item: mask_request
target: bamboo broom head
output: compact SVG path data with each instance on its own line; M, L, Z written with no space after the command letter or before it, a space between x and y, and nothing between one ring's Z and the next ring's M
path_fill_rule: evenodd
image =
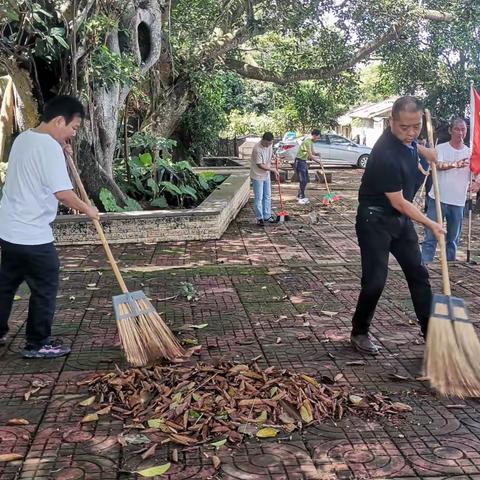
M137 291L131 293L115 296L113 300L121 342L128 361L136 366L144 366L162 359L173 360L184 355L184 351L169 328L142 291Z
M432 387L444 396L471 397L480 396L480 377L476 367L480 354L480 343L475 333L473 325L468 321L468 317L462 300L442 295L435 295L433 300L432 315L429 322L427 340L424 361L424 375L429 378Z
M184 351L169 328L164 321L161 316L151 305L150 301L145 298L138 302L143 311L148 311L150 312L139 316L138 323L141 334L146 346L147 354L150 362L163 358L172 361L184 355Z

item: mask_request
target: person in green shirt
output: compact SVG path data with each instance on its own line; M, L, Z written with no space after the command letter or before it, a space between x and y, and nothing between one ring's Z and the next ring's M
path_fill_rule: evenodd
M313 142L318 141L322 135L319 129L313 129L310 136L305 139L302 143L296 156L294 167L299 179L299 191L297 196L299 204L309 204L309 199L305 197L305 190L309 180L307 160L318 162L320 160L319 155L314 153L313 148Z

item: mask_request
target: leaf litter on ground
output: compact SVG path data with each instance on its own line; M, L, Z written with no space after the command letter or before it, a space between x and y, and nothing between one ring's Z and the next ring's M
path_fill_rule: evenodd
M155 442L171 442L189 447L209 443L214 446L223 445L227 440L234 444L240 443L244 435L260 438L270 438L329 420L338 421L346 414L367 417L394 415L411 411L408 405L393 401L379 393L375 394L360 393L343 384L337 384L345 378L340 374L333 380L321 376L319 380L307 375L273 367L262 369L254 362L247 364L222 362L214 365L200 363L188 365L156 366L145 368L131 368L93 377L89 383L90 394L95 396L96 402L91 408L95 408L97 412L83 418L83 422L92 421L101 412L108 412L124 420L124 430L141 429L143 435L154 434Z

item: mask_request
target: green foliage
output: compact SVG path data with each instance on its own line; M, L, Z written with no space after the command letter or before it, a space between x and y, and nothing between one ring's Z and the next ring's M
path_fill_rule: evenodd
M104 14L99 14L89 19L83 24L82 33L84 33L89 42L93 44L104 43L109 33L110 32L118 28L118 19L114 17Z
M1 47L14 50L20 45L28 46L32 55L50 62L58 60L64 52L70 48L66 38L65 29L56 12L42 3L29 0L18 0L14 2L3 2L1 7L2 13L5 12L5 16L0 14Z
M223 176L205 173L197 174L193 171L189 162L185 161L173 163L170 157L170 150L176 143L172 140L163 138L148 132L138 132L131 137L130 146L138 150L138 155L130 157L128 162L131 178L128 178L124 162L116 164L116 178L117 182L128 196L141 204L145 209L180 207L189 208L195 206L206 198L216 186L224 180ZM163 153L161 158L159 155L159 151Z
M403 32L403 40L386 45L381 51L382 64L380 68L380 80L390 82L397 94L410 94L421 93L425 98L425 103L436 116L447 120L452 116L463 115L469 102L469 84L471 79L480 86L480 43L478 39L478 18L480 18L480 3L472 0L460 0L453 2L446 0L431 0L423 3L425 7L448 11L453 14L453 20L446 22L424 22L409 25Z
M254 112L241 112L237 110L232 111L228 117L228 125L221 133L221 137L231 138L238 136L258 135L264 132L269 131L278 136L282 135L288 129L286 120L283 109L270 110L267 114L261 114Z
M106 188L102 188L99 195L101 201L104 207L106 212L119 212L138 211L142 210L141 205L135 200L129 197L124 207L120 207L112 193Z
M138 80L139 70L135 60L132 55L120 54L113 52L105 45L101 45L94 50L91 57L91 62L88 71L94 78L97 83L110 87L116 84L122 86L127 85L131 85Z
M167 139L159 136L147 131L142 131L140 132L135 132L129 139L129 143L130 147L145 150L151 154L154 152L162 151L164 150L168 152L176 145L176 141L171 139ZM153 159L154 158L150 159L150 165Z
M207 76L203 74L197 75L194 79L194 86L196 94L196 101L192 106L184 115L181 122L180 128L189 132L190 142L190 148L193 152L194 156L198 158L207 153L217 144L219 132L226 126L226 111L235 104L227 104L227 98L230 98L228 85L221 74Z
M360 74L359 97L362 102L370 102L374 103L379 102L396 94L396 90L393 85L392 78L384 73L384 65L377 61L369 64L360 70Z

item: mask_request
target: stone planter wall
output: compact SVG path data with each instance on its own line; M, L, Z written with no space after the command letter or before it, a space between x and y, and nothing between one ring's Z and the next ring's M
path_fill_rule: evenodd
M110 243L128 243L173 241L219 239L228 226L248 200L250 188L250 179L247 171L227 171L223 168L221 173L229 175L221 185L198 207L188 210L164 210L101 214L101 221L108 239ZM57 217L53 225L54 233L57 245L84 244L100 243L94 226L85 216L77 215L64 215Z

